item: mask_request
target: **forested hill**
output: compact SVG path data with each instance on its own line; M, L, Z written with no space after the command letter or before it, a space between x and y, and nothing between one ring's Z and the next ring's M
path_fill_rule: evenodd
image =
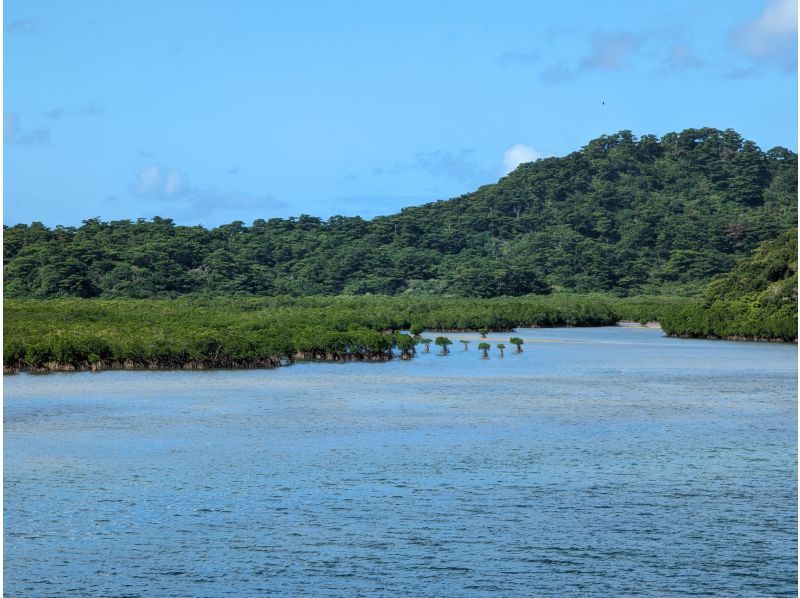
M366 221L358 217L333 217L326 221L308 215L287 219L256 220L250 227L239 221L209 230L199 226L177 226L169 219L103 222L92 218L79 227L47 228L39 223L4 226L5 295L17 297L169 297L192 292L312 295L322 294L405 293L493 296L516 295L553 290L684 293L698 291L712 275L731 269L737 257L751 252L757 245L795 227L797 204L797 154L783 148L761 149L732 130L689 129L679 133L637 138L627 131L596 139L570 155L523 164L498 182L458 198L405 209L398 214Z

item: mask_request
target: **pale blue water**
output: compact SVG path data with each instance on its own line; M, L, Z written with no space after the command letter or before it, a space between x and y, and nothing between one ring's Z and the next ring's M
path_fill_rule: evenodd
M475 341L466 353L458 342L449 357L423 353L410 362L295 365L277 370L194 372L114 372L5 376L5 594L12 596L412 595L417 596L511 595L528 596L647 595L796 596L797 346L667 339L654 329L597 328L521 330L526 352L482 361Z

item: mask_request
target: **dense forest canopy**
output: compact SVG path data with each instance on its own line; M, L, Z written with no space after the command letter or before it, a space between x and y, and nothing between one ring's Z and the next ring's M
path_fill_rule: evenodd
M797 271L797 230L784 232L779 238L762 243L751 256L743 259L729 272L714 277L705 290L702 302L690 303L680 309L662 311L660 319L665 331L674 336L751 339L756 340L773 339L778 340L797 341L798 276Z
M6 297L96 297L167 298L193 293L265 295L406 294L492 297L568 290L580 292L603 291L626 295L645 293L697 293L712 276L731 269L739 256L749 254L760 243L796 226L797 194L797 154L779 147L765 152L733 131L706 128L638 138L628 131L601 137L567 156L523 164L497 182L457 198L404 209L400 213L367 221L359 217L334 216L326 221L309 215L286 219L255 220L249 227L239 221L209 229L199 226L177 226L169 219L111 221L87 220L79 227L46 227L39 223L4 226L4 276Z

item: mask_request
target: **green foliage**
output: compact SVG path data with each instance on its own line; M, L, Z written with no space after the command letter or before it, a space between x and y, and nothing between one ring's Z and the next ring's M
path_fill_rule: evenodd
M522 344L524 344L524 340L518 337L512 337L508 340L511 344L515 345L516 349L516 352L522 352Z
M489 343L485 342L480 342L482 343L479 343L477 348L482 351L483 355L484 358L488 358L488 350L489 352L491 346Z
M785 233L775 240L764 243L749 257L740 261L731 272L716 277L709 283L702 300L662 314L661 325L667 333L674 336L750 339L773 339L789 341L797 341L797 231L793 230Z
M441 353L445 355L449 353L448 346L452 344L452 341L448 337L440 336L441 337L436 337L435 341L434 341L436 345L441 347Z
M411 357L415 352L417 341L413 336L397 333L395 334L395 345L401 352L401 356Z
M686 306L696 303L695 299L680 297L646 296L618 298L613 301L613 308L620 320L644 323L652 321L661 321L665 314L669 314Z
M567 156L523 164L496 183L457 198L404 209L400 213L367 221L357 217L334 216L326 221L307 215L285 219L255 220L249 227L238 221L209 230L199 226L177 226L169 219L105 221L87 220L79 227L46 227L39 223L4 226L4 280L6 297L25 298L90 297L111 298L173 298L186 295L325 296L379 294L418 297L465 296L481 298L562 292L609 292L623 297L640 294L697 295L711 276L725 271L760 243L794 227L797 210L797 155L781 147L763 151L733 131L708 128L637 138L627 131L600 137Z
M627 300L598 296L549 295L494 299L469 299L417 297L275 297L265 298L243 297L188 298L169 300L108 299L5 299L4 304L4 366L11 370L22 368L46 369L51 362L78 368L99 367L271 367L297 359L347 360L352 359L389 359L394 351L408 358L419 341L427 346L434 341L397 332L409 328L412 321L429 330L474 330L488 325L495 329L543 326L610 325L620 318L619 308ZM436 343L446 349L451 340L441 336ZM658 311L656 299L650 309Z

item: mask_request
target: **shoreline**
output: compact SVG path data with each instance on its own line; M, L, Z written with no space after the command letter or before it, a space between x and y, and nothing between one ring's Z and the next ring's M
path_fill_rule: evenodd
M781 338L755 336L735 335L727 336L705 335L698 335L675 333L665 333L669 338L687 339L723 341L744 342L771 343L798 344L798 338L789 340Z
M387 353L364 355L310 355L303 353L297 353L291 358L272 357L255 359L229 360L219 363L212 363L195 360L182 362L178 360L150 361L144 362L132 360L67 363L55 361L50 361L38 367L3 365L3 375L11 375L19 373L41 374L58 373L117 371L121 370L132 371L192 371L270 369L289 366L295 363L329 363L358 361L385 362L396 358L404 360L410 359L413 355L405 353L397 355Z
M396 354L392 351L363 354L354 354L310 353L299 352L290 357L272 357L205 361L196 359L186 360L174 359L139 361L133 360L112 360L92 362L84 361L73 363L50 361L38 366L31 367L23 364L11 365L3 365L3 375L12 375L20 373L38 374L116 371L122 370L133 371L196 371L270 369L289 366L295 363L331 363L356 361L385 362L395 359L408 360L416 356L417 350L412 350ZM775 338L739 336L723 337L708 335L704 336L663 332L666 337L682 339L769 343L798 344L798 339L790 340ZM660 324L656 321L650 321L643 325L639 322L627 320L621 320L611 326L646 329L661 329ZM458 330L425 330L429 334L442 333L479 333L475 330L462 329ZM555 328L588 328L596 326L563 326ZM526 326L520 328L546 328L537 326ZM515 329L491 332L514 332Z

